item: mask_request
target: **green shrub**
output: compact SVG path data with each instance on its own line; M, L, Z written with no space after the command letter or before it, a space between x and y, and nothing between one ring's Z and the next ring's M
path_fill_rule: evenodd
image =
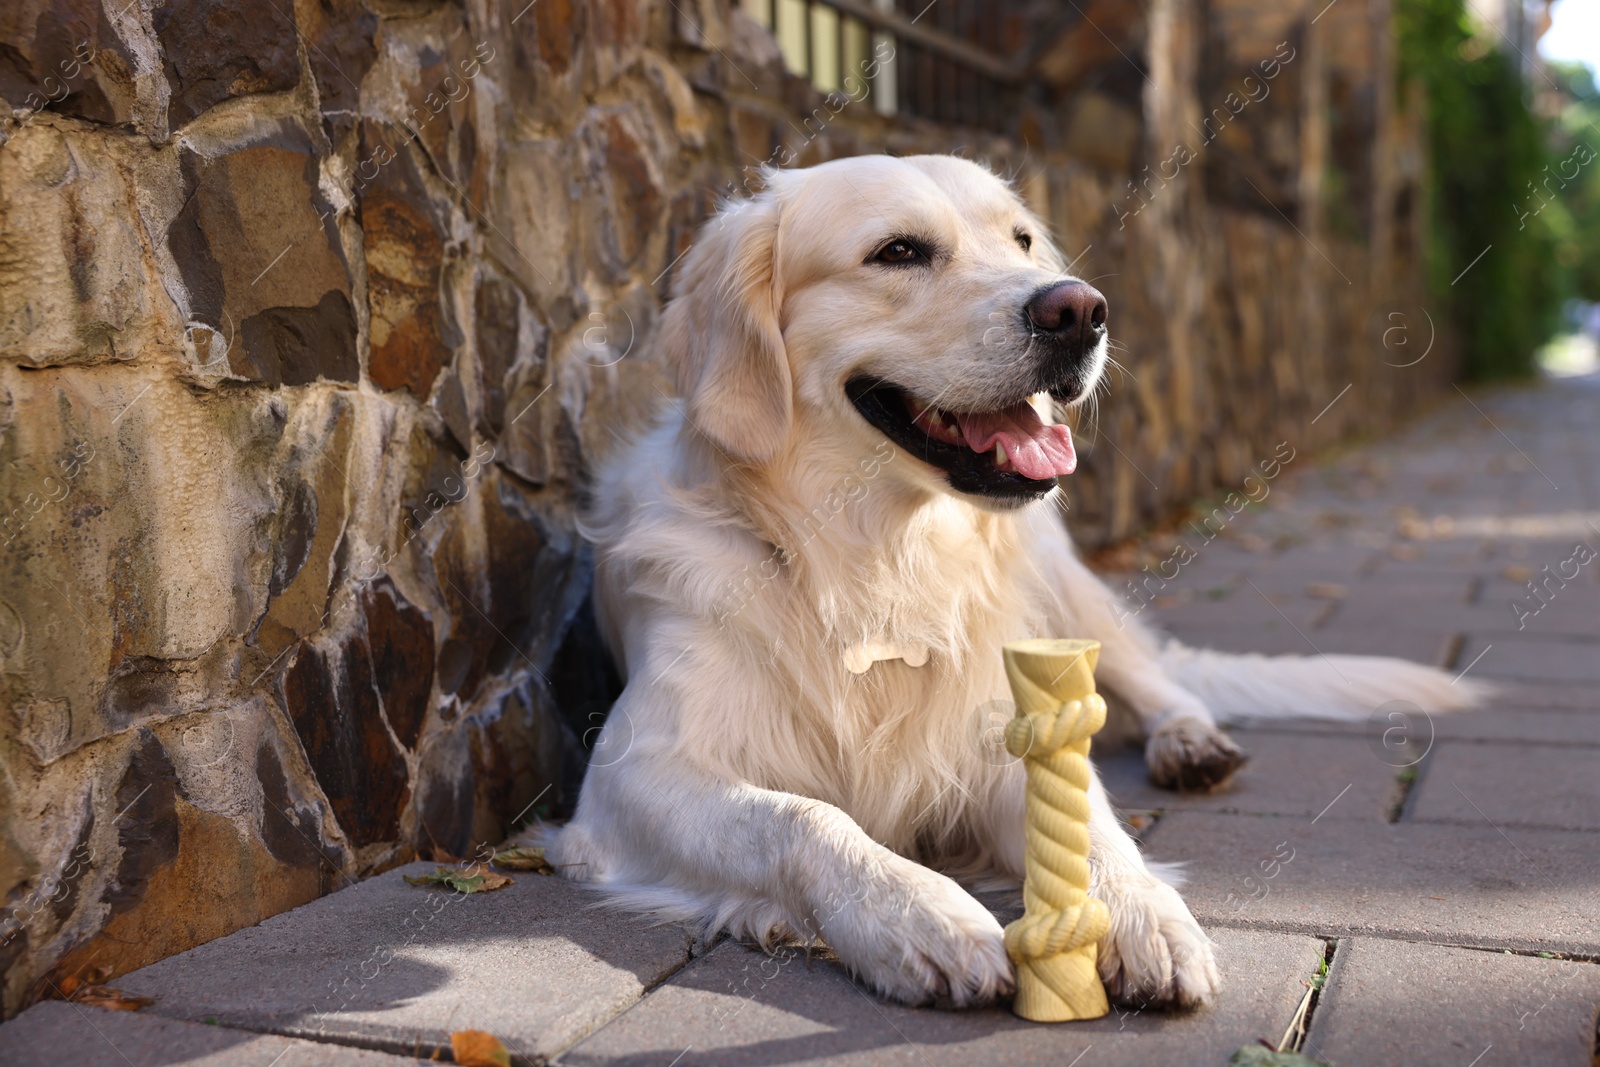
M1562 299L1571 293L1573 267L1559 256L1572 220L1563 204L1544 205L1535 188L1557 156L1558 131L1531 110L1532 92L1520 76L1520 56L1486 44L1469 31L1461 0L1401 0L1397 7L1401 79L1417 79L1425 102L1431 162L1428 277L1433 297L1443 305L1461 349L1466 377L1479 380L1529 375L1535 350L1559 328Z

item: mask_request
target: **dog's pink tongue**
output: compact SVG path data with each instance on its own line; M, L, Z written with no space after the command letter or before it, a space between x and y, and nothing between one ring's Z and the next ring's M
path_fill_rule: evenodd
M1018 472L1031 479L1042 480L1071 474L1077 464L1069 429L1063 425L1045 425L1029 403L1022 402L999 412L954 415L968 446L978 453L992 453L997 442L1004 446L1007 457Z

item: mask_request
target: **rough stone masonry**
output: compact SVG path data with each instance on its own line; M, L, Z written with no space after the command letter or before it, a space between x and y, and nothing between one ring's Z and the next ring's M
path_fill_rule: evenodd
M1071 501L1084 541L1100 543L1237 476L1280 438L1306 448L1407 413L1445 382L1443 357L1403 371L1386 367L1371 324L1416 305L1415 185L1422 168L1417 120L1394 102L1383 41L1384 0L1347 0L1314 25L1305 5L1157 0L1135 17L1108 1L1084 7L1124 40L1113 55L1080 23L1047 45L1011 129L978 132L836 106L786 71L772 37L724 0L10 0L0 16L0 424L0 1006L8 1016L75 975L127 972L417 856L461 855L535 813L563 809L612 686L584 612L590 564L573 525L587 470L668 399L648 343L676 261L715 202L784 144L801 164L863 151L966 150L1009 172L1110 299L1126 377L1101 407ZM1145 161L1159 161L1282 40L1298 57L1197 163L1162 183L1135 219L1117 217ZM1330 158L1350 172L1335 204L1320 183Z

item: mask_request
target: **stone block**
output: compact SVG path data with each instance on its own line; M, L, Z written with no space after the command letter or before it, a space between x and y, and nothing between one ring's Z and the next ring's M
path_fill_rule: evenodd
M141 328L159 326L174 334L181 329L154 265L147 261L139 211L140 198L174 191L150 163L147 152L128 142L107 143L77 131L61 129L42 120L14 132L0 147L0 358L32 366L105 363L145 355L148 344ZM139 171L150 187L138 189L134 177Z
M319 188L319 161L304 130L288 122L271 125L262 140L211 158L187 150L180 155L184 202L167 227L166 242L187 290L190 324L203 325L223 338L228 367L234 376L275 385L306 385L321 379L354 383L360 372L349 274L330 205Z
M132 1013L51 1001L39 1004L0 1027L0 1061L11 1067L53 1067L67 1058L83 1067L158 1067L180 1063L188 1067L231 1067L241 1064L280 1065L284 1067L413 1067L422 1061L365 1049L322 1044L159 1017L146 1012Z
M1600 999L1600 968L1589 962L1504 954L1397 941L1357 938L1340 941L1303 1051L1331 1064L1584 1064L1591 1056L1595 1039L1594 1006Z
M1104 782L1118 808L1141 810L1234 812L1251 815L1299 816L1382 821L1399 796L1395 767L1367 737L1253 729L1232 731L1231 737L1250 755L1250 760L1221 791L1210 793L1179 793L1157 788L1148 782L1142 751L1093 758Z
M1069 1064L1079 1058L1097 1064L1215 1067L1258 1034L1282 1034L1322 956L1323 942L1307 937L1218 930L1214 934L1224 989L1216 1006L1187 1015L1121 1005L1099 1020L1052 1025L1029 1023L1000 1008L956 1012L906 1008L883 1002L854 983L834 959L805 957L799 950L772 957L733 942L723 944L647 997L645 1001L561 1057L561 1063L581 1067L600 1064L705 1060L733 1067L781 1062L794 1065L963 1064Z
M1600 946L1600 935L1591 919L1600 902L1600 860L1587 833L1522 828L1499 831L1485 822L1472 826L1325 819L1247 817L1204 813L1178 813L1164 816L1146 836L1149 859L1185 862L1184 897L1201 923L1313 933L1329 936L1387 936L1520 951L1567 951L1593 955ZM1263 878L1262 862L1275 874Z
M0 38L9 45L0 61L0 96L10 105L7 114L26 124L41 112L48 111L107 125L131 122L137 110L138 62L95 0L15 0L0 11ZM0 134L0 147L7 143L4 134Z
M440 285L446 223L439 218L442 209L432 203L421 184L415 147L402 129L363 122L359 148L363 161L385 158L383 152L395 153L360 193L360 218L364 239L371 324L368 376L382 389L407 389L416 397L425 401L456 340L442 319Z
M1487 820L1500 827L1531 826L1600 831L1600 784L1593 772L1600 750L1566 741L1558 744L1531 744L1505 740L1488 743L1445 741L1435 746L1414 789L1407 820L1414 822L1450 822L1480 826Z
M1461 671L1470 667L1469 677L1478 677L1493 681L1522 682L1575 686L1600 684L1600 637L1547 637L1483 634L1471 634L1458 657Z
M437 865L418 863L400 868L118 979L118 988L160 999L146 1012L194 1021L214 1018L223 1026L406 1052L448 1043L450 1031L479 1028L494 1034L527 1063L554 1056L621 1012L689 961L689 937L684 930L586 906L595 900L588 889L556 877L516 871L514 884L498 891L468 895L409 885L402 878L433 872Z
M299 40L293 5L267 0L160 0L151 15L171 91L170 124L174 130L221 101L241 95L292 90L300 80Z

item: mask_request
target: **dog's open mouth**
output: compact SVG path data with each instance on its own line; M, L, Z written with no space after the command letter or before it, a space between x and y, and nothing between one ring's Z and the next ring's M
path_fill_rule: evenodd
M1054 488L1058 477L1072 473L1077 463L1069 431L1066 426L1045 424L1026 400L992 412L954 412L932 407L894 384L868 376L848 380L845 392L858 411L873 426L908 453L942 470L955 490L1009 501L1040 498Z

